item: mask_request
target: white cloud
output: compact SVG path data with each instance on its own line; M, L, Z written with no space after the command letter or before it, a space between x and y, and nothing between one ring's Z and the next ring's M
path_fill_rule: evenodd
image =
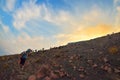
M9 32L9 27L7 26L3 26L3 28L6 33Z
M83 15L83 20L82 18L83 22L87 22L84 24L88 24L88 26L92 24L96 24L101 23L111 24L112 26L113 22L112 24L113 20L114 16L113 16L111 11L108 10L106 11L102 9L98 6L94 5L96 6L94 6L87 12ZM111 13L110 14L110 12L111 12Z
M23 50L24 48L24 50L28 48L36 49L34 48L39 49L44 45L42 45L43 43L42 44L43 40L46 40L44 38L40 36L38 37L31 37L25 33L23 33L15 39L14 44L18 46L20 48L17 48ZM16 44L19 43L21 44Z
M2 29L0 31L0 39L1 37L0 42L0 47L2 50L1 51L5 53L0 53L1 54L9 54L14 53L14 49L11 47L12 45L8 43L11 43L13 38L13 35L10 30L9 26L5 25L1 20L0 22L0 26Z
M53 24L61 25L66 24L70 23L69 24L73 23L73 17L66 11L61 10L59 11L58 9L58 12L54 11L54 9L50 8L52 7L47 6L44 4L40 5L36 5L35 2L31 1L26 3L25 1L21 8L16 11L13 15L14 20L13 24L15 28L19 30L23 28L27 27L26 24L28 21L31 22L35 20L44 20Z
M120 5L120 0L114 0L114 4L115 12L115 27L118 28L119 28L120 22L120 7L119 3Z
M115 20L116 18L115 25L117 28L120 24L120 6L117 6L116 9L117 13L116 14Z
M25 26L26 22L32 19L37 18L40 16L41 7L38 6L31 2L28 4L29 3L24 3L22 8L18 9L13 16L14 20L13 24L16 29L20 29L26 26L26 24Z
M49 7L44 4L40 5L37 5L33 2L29 2L31 3L24 3L23 7L17 11L16 12L14 16L15 21L14 22L14 26L18 29L20 29L26 27L26 22L28 21L32 22L35 18L35 20L40 20L40 19L53 23L51 24L56 24L60 26L62 29L64 33L63 34L61 33L55 36L58 36L53 38L56 38L58 41L59 44L59 40L61 42L67 41L65 42L80 40L88 39L86 35L85 34L87 33L81 30L83 30L87 29L83 27L89 27L91 24L93 27L93 23L94 25L99 24L110 24L110 25L112 24L110 20L111 19L113 19L109 16L110 14L110 13L101 9L97 6L93 6L88 12L84 13L83 17L79 20L79 17L77 17L72 15L68 12L63 10L58 10L57 14L53 9ZM79 32L82 32L78 35L74 33L77 32L81 31ZM36 24L40 24L38 23L36 22ZM84 36L80 36L80 35L84 35ZM76 11L79 12L80 14L80 11ZM80 30L78 31L75 30ZM87 24L88 23L90 24Z
M100 18L102 14L100 10L96 9L92 9L89 13L90 14L87 13L83 15L83 20L92 22L97 20L100 19Z
M120 2L120 0L114 0L114 4L118 4L116 3Z
M7 37L7 39L1 39L0 42L0 47L1 47L5 50L3 51L7 53L4 54L17 54L23 51L28 49L28 48L40 50L40 49L45 48L46 49L51 47L55 45L52 44L54 44L50 38L46 38L41 36L31 37L27 34L24 32L23 32L18 36L16 37L11 35L14 35L12 33L8 33L10 34L8 35L12 37Z
M13 11L15 6L16 0L5 0L6 3L4 8L2 8L6 11Z
M4 33L6 33L10 31L8 26L2 23L2 21L0 21L0 24L2 28Z
M88 40L94 38L107 35L107 34L111 34L113 32L119 32L120 30L120 29L116 28L111 25L107 24L97 24L97 25L89 27L84 27L83 29L79 28L77 30L73 30L72 32L68 34L62 33L55 36L54 37L56 38L58 46L59 45L64 45L71 42L75 42L84 40Z
M71 13L68 12L63 10L54 11L54 9L45 4L37 5L36 5L34 0L26 3L25 1L22 6L22 7L15 11L15 12L13 15L14 21L13 23L14 27L20 31L20 34L16 37L11 37L13 33L11 33L9 34L11 38L7 40L3 40L2 38L2 42L5 43L3 47L8 50L5 51L15 53L20 52L29 48L35 49L48 48L52 46L57 46L61 45L66 44L69 42L75 41L84 40L101 36L107 33L110 33L115 30L111 24L113 24L114 23L109 20L112 19L111 16L109 16L110 13L101 9L100 8L95 6L88 11L85 12L87 13L81 14L84 16L80 17L75 15L81 15L79 9L75 9L79 11L74 15L71 11ZM42 25L40 23L41 20L48 22L51 24L55 24L55 26L63 30L58 34L54 34L47 38L44 36L43 35L39 36L32 36L31 38L30 33L28 36L27 32L24 32L24 30L20 30L24 28L26 29L26 30L31 32L33 31L37 33L36 29L40 29L42 30L44 28L38 27ZM5 28L4 26L4 31L6 31L7 32L9 30L7 26ZM30 25L29 26L25 23L29 22L33 25ZM110 26L108 25L98 25L101 24L110 24ZM35 31L33 30L35 25ZM119 12L119 7L117 9ZM42 27L46 27L44 26L42 26ZM95 31L98 30L100 31ZM30 27L32 26L32 28ZM50 29L46 29L48 30ZM46 32L47 34L47 31ZM11 47L12 46L14 47Z
M109 16L113 14L109 12L111 11L105 11L100 8L96 6L93 6L90 10L85 13L84 14L81 20L79 21L80 20L76 21L78 20L73 20L73 24L75 24L76 27L75 28L74 25L70 25L69 27L71 28L74 27L69 33L62 33L55 36L54 36L57 40L57 44L62 45L62 44L66 44L70 42L74 42L82 40L89 40L89 39L98 37L103 36L107 34L109 34L113 32L119 32L120 30L120 29L118 29L120 26L118 27L114 27L114 22L111 21L115 19L113 18L116 16ZM119 11L119 8L118 9ZM69 22L68 23L69 25Z

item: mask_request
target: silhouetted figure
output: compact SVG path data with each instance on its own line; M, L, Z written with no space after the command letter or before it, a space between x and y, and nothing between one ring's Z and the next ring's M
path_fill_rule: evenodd
M23 52L20 58L20 68L22 68L23 70L24 66L24 65L28 55L27 54L26 52Z

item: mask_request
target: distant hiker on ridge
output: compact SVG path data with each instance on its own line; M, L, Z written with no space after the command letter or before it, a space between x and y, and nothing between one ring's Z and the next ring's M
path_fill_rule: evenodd
M28 54L27 52L23 52L20 58L20 68L22 68L23 70L25 62L27 58Z

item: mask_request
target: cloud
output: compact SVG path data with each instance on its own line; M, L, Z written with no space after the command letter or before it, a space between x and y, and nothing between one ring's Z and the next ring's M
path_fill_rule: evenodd
M120 25L120 6L117 6L116 8L117 12L116 17L116 26Z
M119 32L120 30L119 28L119 31L117 27L117 29L114 27L108 24L96 24L98 25L87 27L85 27L81 29L81 28L76 29L78 30L73 30L71 33L67 34L59 34L55 36L54 36L57 40L57 44L62 45L64 45L70 42L74 42L83 40L87 40L98 37L103 36L107 34L111 34L113 32Z
M5 4L3 8L5 11L13 11L15 6L16 0L5 0Z
M2 49L4 50L4 55L5 54L17 54L28 49L29 48L34 49L38 49L39 50L43 48L47 49L54 46L53 43L54 45L53 41L54 42L52 39L43 37L41 36L31 37L27 34L24 32L22 32L19 36L15 37L16 36L11 37L7 37L7 39L1 39L0 42L0 49ZM9 36L12 36L12 33L10 33ZM3 52L2 50L1 51Z
M9 39L2 40L4 39L0 40L0 45L1 51L0 56L2 54L6 55L7 54L16 54L15 51L16 50L18 50L15 48L18 48L13 45L11 45L12 43L13 42ZM10 43L10 41L11 41L11 42Z
M32 19L37 18L40 16L41 7L40 7L36 5L32 2L29 2L29 5L28 3L24 3L23 6L24 7L19 8L13 15L14 20L13 24L16 29L20 29L26 26L26 24L25 26L26 22Z
M73 41L84 40L96 37L101 36L110 32L114 32L112 20L110 20L114 18L112 16L111 18L109 11L105 11L100 8L100 7L95 5L91 7L89 11L85 12L83 15L83 17L79 17L75 15L73 17L73 13L71 11L71 13L67 11L61 10L55 11L50 7L44 4L40 5L36 5L35 2L30 2L28 3L24 3L23 7L17 10L15 14L14 15L14 25L16 29L21 29L27 27L26 29L28 28L26 24L28 22L35 22L35 25L40 25L40 20L43 20L51 23L52 24L56 24L56 27L60 27L63 31L61 33L54 35L52 35L57 41L59 45L63 43L60 42L66 43L70 41ZM95 29L100 29L101 33L96 31ZM77 9L79 11L77 11L78 13L77 14L81 13L81 11ZM105 24L110 24L108 25L103 25ZM34 20L38 20L39 21L34 21ZM89 32L91 33L89 36ZM93 34L96 33L96 35ZM77 6L79 7L78 4ZM94 27L89 27L92 26ZM111 27L107 27L108 26L109 26ZM113 30L110 29L112 28ZM36 28L38 28L37 26ZM106 29L108 28L108 30ZM26 15L27 14L29 15Z
M10 54L14 53L14 49L16 48L12 47L14 45L11 45L11 44L13 40L12 40L14 35L13 34L10 30L10 27L5 24L1 21L0 22L0 39L1 37L0 42L0 55L4 55L2 54L7 55L5 54Z
M48 48L53 47L55 44L55 40L51 37L53 36L48 37L42 36L38 35L40 36L32 36L28 34L26 34L28 33L24 31L20 31L19 35L15 36L13 33L13 32L10 31L8 26L7 26L1 22L0 23L0 27L1 25L0 30L0 39L1 37L0 42L0 55L13 54L17 54L23 51L28 49L29 48L33 49L37 49L39 50L43 48L47 49Z
M4 33L8 33L10 30L8 26L2 23L2 21L0 21L0 24L2 28Z
M48 5L44 4L44 3L40 5L38 5L34 2L36 1L32 1L28 2L23 2L23 3L22 7L15 11L15 13L13 15L13 20L14 18L13 24L16 29L20 30L28 26L26 24L27 22L31 22L33 21L34 23L34 20L38 20L38 22L42 20L43 20L52 24L61 25L68 24L68 22L71 23L73 22L73 16L70 15L69 12L62 10L55 11L55 10Z
M115 13L116 14L115 17L115 27L119 27L120 23L120 18L119 20L120 14L120 0L114 0Z
M92 8L89 12L89 14L87 13L83 15L83 20L90 22L93 22L97 20L101 19L102 15L103 15L99 8Z
M119 2L120 2L120 0L113 0L115 5L116 4Z
M3 26L3 28L6 33L9 32L9 27L7 26Z
M116 22L119 21L119 6L116 6L117 16L116 15L113 16L111 11L107 10L106 11L100 7L95 5L94 5L88 9L90 10L83 11L79 9L81 9L79 5L74 5L78 3L75 3L73 4L70 2L71 7L76 10L74 12L70 10L66 10L60 9L54 10L54 8L44 3L40 4L36 4L36 0L29 0L31 1L26 1L22 3L22 6L15 10L12 15L13 17L13 25L16 30L18 32L17 36L13 34L13 32L9 30L9 26L5 25L2 25L3 31L5 33L0 32L4 36L7 38L3 38L0 41L0 43L2 47L1 49L3 49L4 47L5 52L12 54L12 53L16 53L20 52L29 48L35 49L48 48L56 46L58 46L69 43L70 42L74 42L83 40L87 40L93 38L99 37L110 33L120 31L119 26L118 27L114 27L114 17L116 16ZM12 7L11 9L8 10L12 10ZM3 34L6 33L6 35Z
M22 50L26 50L28 48L32 48L33 49L37 48L38 49L42 47L43 46L42 43L43 45L42 41L45 40L44 38L40 36L38 37L31 37L25 33L24 32L14 40L14 45L15 45L19 48L17 49L21 49L18 51ZM19 43L21 44L16 44Z

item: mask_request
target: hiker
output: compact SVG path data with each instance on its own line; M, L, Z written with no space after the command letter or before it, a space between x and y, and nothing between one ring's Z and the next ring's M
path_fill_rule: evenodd
M25 52L23 52L21 57L20 58L20 66L23 70L25 62L27 58L27 53Z

